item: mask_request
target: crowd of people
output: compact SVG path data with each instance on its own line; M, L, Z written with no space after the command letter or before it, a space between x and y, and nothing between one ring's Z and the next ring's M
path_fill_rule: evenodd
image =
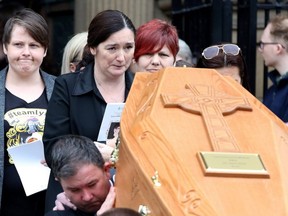
M0 114L4 122L0 132L2 144L0 148L0 201L1 206L0 215L5 216L28 215L32 216L47 215L140 215L136 211L129 209L113 209L115 198L115 190L109 162L109 158L115 146L96 142L107 103L125 103L131 87L135 73L146 72L156 72L164 68L176 66L207 68L216 69L219 74L231 77L249 91L249 74L241 49L237 44L227 43L219 43L203 49L202 55L196 64L189 47L183 40L179 39L176 27L164 20L154 19L140 26L137 30L128 16L117 10L106 10L99 13L92 19L87 32L76 34L66 45L63 56L61 75L57 78L41 70L41 65L49 46L49 30L45 19L39 14L30 9L24 8L19 11L6 22L3 33L3 50L8 64L0 73L0 105ZM283 16L275 16L265 29L259 44L259 49L267 66L275 68L269 75L273 84L264 97L263 103L269 108L282 120L287 123L288 117L288 18ZM8 153L7 148L20 145L36 133L43 137L45 161L38 161L52 168L47 190L26 196L18 174L12 159ZM15 112L23 113L19 116L11 118ZM24 126L33 123L33 129ZM38 113L45 113L40 118Z

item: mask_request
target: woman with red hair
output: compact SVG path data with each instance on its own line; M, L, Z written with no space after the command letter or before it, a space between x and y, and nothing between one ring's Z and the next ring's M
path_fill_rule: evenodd
M177 54L179 50L178 40L178 36L176 28L172 25L165 21L158 19L154 19L140 26L137 31L134 58L135 61L133 67L132 65L134 71L144 71L155 72L161 69L166 67L173 66L175 62Z

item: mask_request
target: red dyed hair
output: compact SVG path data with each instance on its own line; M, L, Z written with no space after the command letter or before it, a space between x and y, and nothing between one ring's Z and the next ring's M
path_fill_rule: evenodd
M136 62L138 61L139 57L143 55L148 53L153 54L159 51L166 45L173 55L175 60L177 54L179 50L178 39L177 29L172 25L165 21L158 19L154 19L142 25L137 29L136 36L136 40L134 56Z

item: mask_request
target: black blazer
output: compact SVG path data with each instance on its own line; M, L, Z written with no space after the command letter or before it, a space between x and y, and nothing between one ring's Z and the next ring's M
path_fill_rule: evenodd
M51 163L50 154L53 144L59 136L70 134L73 134L85 136L95 141L97 140L99 131L106 106L106 103L96 86L94 78L94 65L90 64L82 70L78 72L61 75L56 79L53 92L49 103L46 115L45 126L43 138L46 161L49 167ZM127 71L125 74L125 102L131 87L134 76L132 73Z

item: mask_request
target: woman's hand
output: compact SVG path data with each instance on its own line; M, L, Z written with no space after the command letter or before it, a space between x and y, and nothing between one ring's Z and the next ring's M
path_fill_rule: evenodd
M116 148L116 144L118 137L115 137L111 139L107 139L106 141L106 145L107 145L113 148Z
M46 162L46 159L45 161L44 159L39 162L46 167L48 167L48 166Z
M57 198L55 202L55 208L54 206L53 211L59 210L62 211L60 210L65 210L65 209L64 205L74 210L78 209L77 208L72 202L71 204L71 201L66 197L65 192L63 192L59 194L58 193Z
M108 194L105 200L101 206L101 207L97 212L96 216L99 215L103 214L106 211L112 208L113 208L115 201L116 195L115 191L115 187L111 186Z
M114 148L108 145L97 142L94 142L96 146L102 155L102 158L103 156L105 162L109 162L111 157L112 151L113 153Z

